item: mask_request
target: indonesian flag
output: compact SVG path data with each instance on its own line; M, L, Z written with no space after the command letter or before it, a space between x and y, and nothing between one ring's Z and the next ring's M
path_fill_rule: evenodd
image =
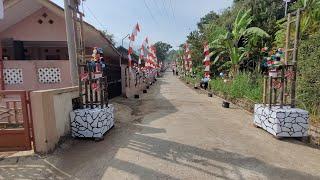
M0 0L0 19L3 19L4 17L4 9L3 0Z
M135 27L132 32L131 38L134 39L131 41L134 41L135 37L136 37L138 32L140 32L140 27L138 23L137 23Z
M129 38L131 42L132 41L135 41L135 35L131 34Z
M128 56L129 61L128 63L130 68L132 64L131 54L133 53L133 49L132 44L134 42L138 32L140 32L140 27L138 23L135 25L135 26L129 39L130 39L129 47L128 52Z
M148 39L147 36L143 42L142 47L142 48L146 49L148 46Z
M140 32L140 27L138 23L137 22L135 29L137 32Z

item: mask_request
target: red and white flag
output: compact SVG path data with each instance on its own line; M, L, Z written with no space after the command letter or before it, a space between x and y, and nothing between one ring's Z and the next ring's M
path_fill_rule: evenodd
M137 32L140 32L140 27L138 23L137 23L135 28Z
M135 41L134 40L137 35L139 31L140 33L140 27L138 23L137 23L135 27L132 32L131 37L133 40L131 41Z
M135 40L138 33L139 31L140 33L140 27L138 23L137 23L134 28L130 37L129 36L130 41L128 51L128 57L129 61L128 64L130 68L132 64L131 54L133 53L133 45L132 45Z

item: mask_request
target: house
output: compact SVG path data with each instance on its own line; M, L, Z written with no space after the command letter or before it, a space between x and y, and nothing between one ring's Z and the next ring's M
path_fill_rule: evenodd
M69 66L65 19L64 9L49 0L4 0L4 19L0 20L0 39L2 50L3 68L3 79L4 81L2 89L11 90L35 90L61 88L71 86L71 82ZM103 33L88 23L84 23L84 33L86 53L89 57L92 53L92 47L100 47L103 49L105 58L111 67L109 80L114 83L110 87L110 89L114 88L113 96L121 95L121 76L120 61L121 55L113 45L109 39L105 37Z

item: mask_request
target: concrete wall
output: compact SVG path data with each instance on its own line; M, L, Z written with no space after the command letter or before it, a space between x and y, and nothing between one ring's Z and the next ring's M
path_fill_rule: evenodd
M69 133L70 129L70 120L69 113L72 109L72 99L78 97L78 87L68 87L66 88L45 90L39 91L35 91L31 92L31 101L33 121L34 127L35 143L36 151L39 153L47 153L53 150L61 138Z
M141 78L139 82L139 79L137 85L136 84L136 76L133 70L130 74L128 67L127 69L125 65L123 65L121 66L122 80L122 91L124 96L127 97L132 97L137 94L141 94L144 89L146 89L146 83L143 82L143 78ZM127 76L124 75L127 74Z
M71 86L71 81L69 69L69 61L67 60L34 60L20 61L14 60L16 61L4 61L4 69L22 69L23 79L23 83L21 84L5 84L5 90L39 90L50 89L67 87ZM60 70L61 76L61 82L59 83L50 83L46 84L38 82L38 68L59 68Z
M0 39L7 38L12 38L16 40L25 41L66 41L66 31L65 22L63 18L56 15L56 14L45 8L42 9L24 19L20 22L12 26L0 34ZM51 25L49 22L51 19L53 22ZM37 21L42 21L41 24ZM46 14L46 17L42 16Z

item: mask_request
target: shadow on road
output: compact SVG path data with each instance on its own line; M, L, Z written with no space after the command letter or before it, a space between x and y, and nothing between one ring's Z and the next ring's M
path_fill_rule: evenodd
M233 152L229 152L221 149L205 149L151 136L160 133L166 133L166 129L150 127L149 123L164 117L177 111L173 104L159 93L161 86L165 84L161 78L157 83L148 93L149 95L138 100L119 98L113 102L120 104L118 108L123 108L123 114L118 117L124 119L117 119L116 127L105 135L105 140L100 142L87 141L83 140L72 140L63 144L51 155L43 159L35 157L29 157L24 161L11 158L0 161L0 179L16 179L20 178L29 179L95 179L110 178L107 173L108 170L113 169L121 172L125 172L141 179L179 179L174 172L174 167L180 166L192 171L196 171L214 178L229 179L246 179L247 174L243 174L243 170L251 175L257 175L266 177L270 179L314 179L319 178L297 170L281 168L267 163L257 158L244 156ZM159 170L147 164L138 164L120 157L119 152L122 150L128 150L136 153L140 153L153 158L153 161L164 161L169 164L166 170Z

